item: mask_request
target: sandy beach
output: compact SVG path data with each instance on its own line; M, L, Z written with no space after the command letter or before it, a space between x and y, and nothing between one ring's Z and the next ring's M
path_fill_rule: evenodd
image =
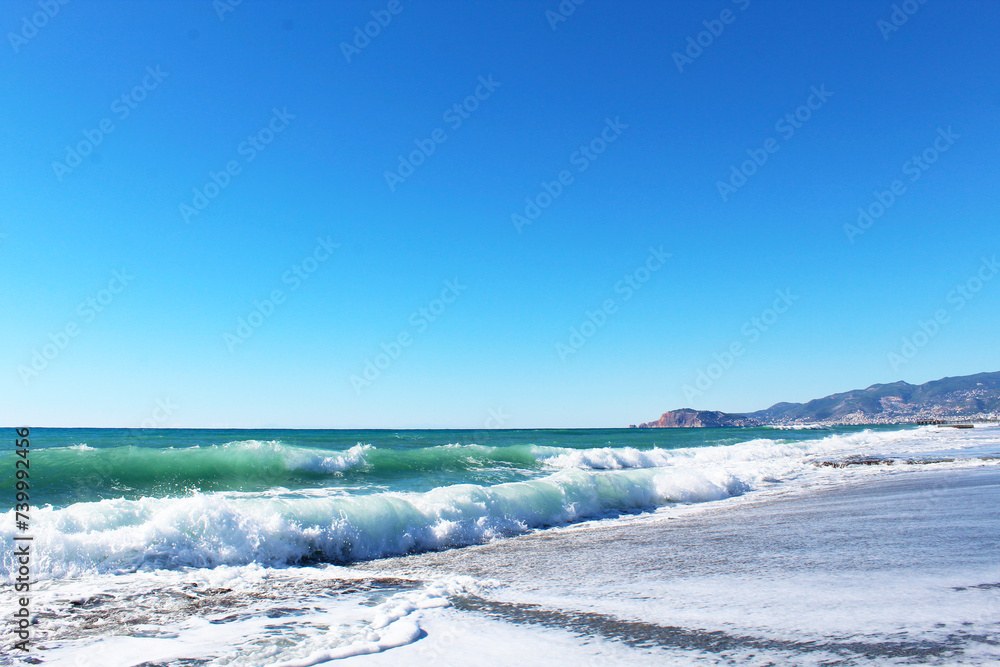
M707 507L676 508L645 517L584 525L457 550L375 561L357 566L375 573L415 578L468 577L493 584L455 601L455 608L423 612L427 638L389 652L352 659L358 664L516 664L520 663L643 664L994 664L1000 655L1000 466L990 463L970 468L948 469L947 464L861 470L856 478L828 488L806 488L747 501L737 498Z

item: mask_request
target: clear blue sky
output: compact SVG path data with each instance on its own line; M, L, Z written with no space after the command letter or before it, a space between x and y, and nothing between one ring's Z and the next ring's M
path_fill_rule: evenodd
M625 426L682 406L739 411L900 379L915 382L1000 368L1000 281L982 260L999 252L997 158L1000 141L1000 11L996 2L931 0L893 18L893 2L605 2L589 0L558 22L559 2L244 2L223 12L221 2L42 2L11 0L0 6L0 119L4 140L0 160L0 352L2 423L65 426L506 427ZM878 213L876 190L889 205L861 234L850 233L860 206ZM904 358L903 342L940 311L944 320ZM736 342L743 351L724 371L710 366ZM987 279L967 299L952 291L979 273ZM773 314L777 290L791 290L791 305ZM393 358L376 356L400 337L409 342ZM730 172L754 155L746 181Z

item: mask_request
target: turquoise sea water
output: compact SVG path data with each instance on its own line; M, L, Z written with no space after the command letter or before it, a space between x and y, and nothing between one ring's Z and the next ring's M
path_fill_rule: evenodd
M841 427L830 430L716 429L498 430L357 430L33 429L31 461L35 504L62 508L76 503L118 498L181 497L200 492L296 492L325 489L355 496L380 492L426 492L438 487L460 484L492 485L536 479L552 473L559 458L576 459L584 469L653 467L663 450L725 446L764 438L780 442L800 442L864 430L858 427ZM13 447L0 451L0 485L13 485Z
M780 481L792 482L815 469L817 458L865 453L907 437L908 428L783 430L753 429L390 431L42 429L31 430L31 491L39 577L57 577L77 574L249 564L280 566L319 562L340 563L463 546L585 520L649 511L672 504L707 502L740 495ZM13 448L0 455L1 484L14 484ZM0 527L0 535L13 531L13 517ZM13 565L7 558L0 567L9 574Z

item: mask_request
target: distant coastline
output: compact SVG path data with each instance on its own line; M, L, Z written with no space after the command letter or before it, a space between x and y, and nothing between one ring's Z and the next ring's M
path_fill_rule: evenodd
M867 388L834 394L804 403L778 403L766 409L748 413L734 413L686 408L664 412L658 420L630 425L630 428L671 428L837 426L848 425L890 425L951 422L994 422L1000 420L1000 371L944 378L919 385L901 382L873 385Z

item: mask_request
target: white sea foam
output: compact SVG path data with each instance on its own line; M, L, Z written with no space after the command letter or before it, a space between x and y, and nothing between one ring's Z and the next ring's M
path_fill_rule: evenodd
M365 465L367 462L365 457L365 453L375 448L372 445L359 443L345 452L325 457L324 456L315 468L312 461L305 463L299 463L292 469L317 469L324 472L330 472L341 471Z
M723 471L686 471L682 476L655 469L603 472L567 469L542 479L484 487L470 484L441 487L426 493L384 493L365 496L322 498L231 498L221 494L197 494L180 498L118 499L76 504L64 509L40 508L34 514L37 571L41 577L71 576L90 571L110 572L154 568L200 567L257 562L274 566L312 558L345 561L465 545L546 526L624 511L652 508L670 502L697 502L717 499L752 489L754 475L736 475ZM2 566L9 577L14 565L8 557ZM0 532L11 532L12 516Z
M279 441L244 440L226 443L218 448L230 452L255 455L267 461L276 456L283 464L285 469L320 473L338 472L367 464L365 453L374 449L373 445L359 443L346 451L340 452L289 446Z
M408 644L424 636L424 614L448 608L452 596L481 589L470 577L442 577L426 581L386 580L382 584L395 594L367 585L371 575L337 567L270 569L254 565L183 571L136 572L123 576L95 575L69 581L51 581L37 586L32 605L54 616L65 615L67 607L87 609L96 597L102 601L104 613L128 623L130 630L125 637L94 630L84 618L70 619L79 626L70 637L46 642L45 663L57 667L124 667L140 663L174 664L193 658L210 667L243 667L258 665L310 666L337 659L376 653ZM151 607L158 610L156 625L147 625ZM185 599L199 608L193 618L184 606ZM213 595L227 596L225 601L213 600ZM272 641L279 630L284 641ZM226 602L237 602L233 609Z
M558 447L534 447L532 451L538 461L544 465L559 469L572 468L603 470L617 470L635 468L668 467L683 465L713 465L786 460L807 457L859 454L880 454L885 455L939 450L943 442L962 448L980 447L994 429L981 429L977 436L964 439L931 427L910 430L878 431L868 430L846 434L834 434L821 438L805 440L789 440L761 438L725 446L641 450L631 447L616 448L612 447L581 449Z
M532 451L539 462L555 468L581 468L604 469L645 468L667 465L675 455L669 450L654 448L650 450L640 450L632 447L616 448L609 447L589 449L576 449L556 447L534 447Z
M356 656L377 653L409 644L417 640L422 634L417 611L450 606L449 596L455 595L474 585L471 579L465 577L460 579L433 581L419 590L397 593L375 608L375 615L369 623L346 637L339 635L332 636L335 646L316 649L316 644L323 645L331 640L327 637L322 637L312 643L296 647L293 652L303 656L277 662L275 667L310 667L324 662Z

